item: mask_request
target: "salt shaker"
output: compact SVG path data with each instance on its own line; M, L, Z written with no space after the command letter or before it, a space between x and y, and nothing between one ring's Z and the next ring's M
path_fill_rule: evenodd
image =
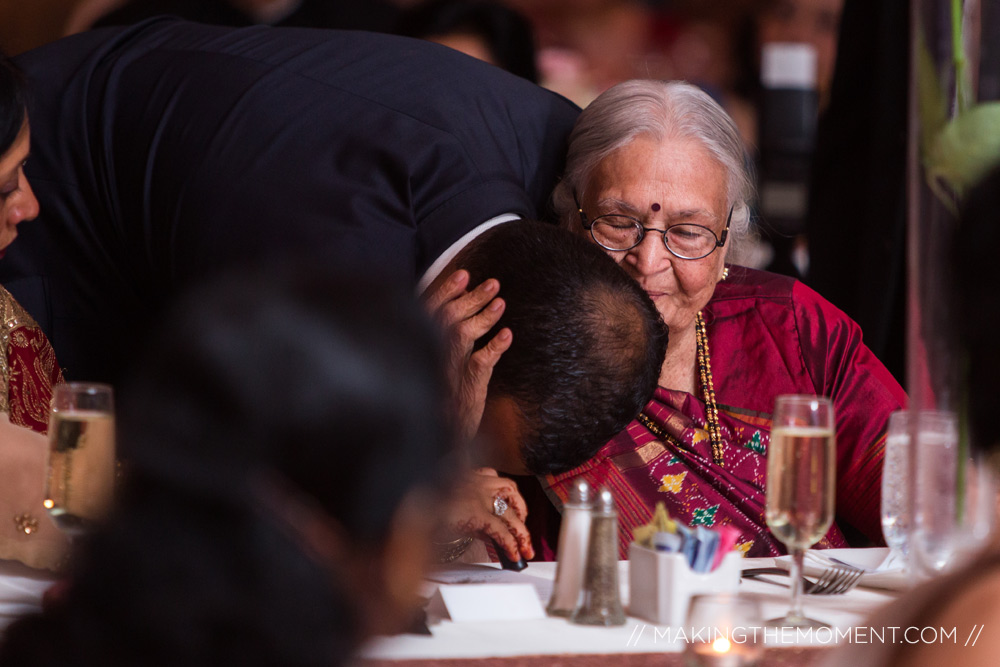
M591 522L591 486L583 479L576 482L570 493L569 501L564 505L558 545L557 567L554 587L546 610L550 615L561 616L570 616L577 606L583 582L587 556Z
M612 626L625 624L626 618L620 600L618 577L618 524L613 497L607 488L601 488L591 516L591 525L587 559L580 603L573 613L570 620L579 624Z

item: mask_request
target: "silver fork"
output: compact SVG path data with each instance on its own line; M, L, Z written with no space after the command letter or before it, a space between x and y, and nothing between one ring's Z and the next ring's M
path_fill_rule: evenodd
M845 593L857 586L861 577L867 570L832 557L824 553L811 550L807 550L804 556L823 567L820 580L825 579L830 582L821 587L814 588L810 593L814 594L836 594Z
M856 587L864 571L856 568L850 569L837 566L831 566L823 570L809 593L815 595L832 595L845 593Z
M803 592L810 595L831 595L845 593L852 589L857 585L861 572L856 573L832 567L823 569L815 581L803 577ZM742 578L752 578L764 575L790 575L789 570L775 567L767 568L754 568L743 570ZM764 580L770 583L779 583L768 580Z

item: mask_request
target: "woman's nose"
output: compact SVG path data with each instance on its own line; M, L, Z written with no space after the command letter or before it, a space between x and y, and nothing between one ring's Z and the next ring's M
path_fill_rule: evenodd
M40 209L39 204L27 179L22 175L23 182L19 185L18 200L14 207L12 218L13 224L19 224L20 222L33 220L38 216Z
M639 245L628 251L627 262L639 275L647 275L659 272L670 262L672 256L664 245L662 232L647 232Z

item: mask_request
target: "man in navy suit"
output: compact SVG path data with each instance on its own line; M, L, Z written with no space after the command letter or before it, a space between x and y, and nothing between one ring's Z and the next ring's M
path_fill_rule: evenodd
M563 162L567 139L579 109L565 99L512 74L439 45L414 39L370 33L259 27L233 29L159 18L124 29L103 29L61 40L19 57L35 97L29 108L33 150L27 173L43 211L0 263L0 280L46 331L68 378L115 381L168 303L184 290L229 267L288 259L333 265L363 281L379 278L412 287L432 285L428 302L454 330L450 364L462 434L485 444L475 463L514 474L558 472L581 464L640 411L654 391L666 344L666 330L646 293L597 247L553 226L513 218L542 218ZM533 555L521 512L495 513L495 495L523 508L513 484L480 474L472 500L459 512L460 529L496 539L510 558Z
M359 280L372 272L414 284L458 240L487 221L540 217L562 166L566 139L579 110L570 102L508 73L438 45L388 35L269 27L230 29L161 18L123 29L102 29L61 40L18 57L35 95L29 111L34 152L27 172L43 208L38 222L26 227L0 268L0 280L38 321L49 336L68 377L113 381L163 304L184 287L230 265L303 252L358 270Z

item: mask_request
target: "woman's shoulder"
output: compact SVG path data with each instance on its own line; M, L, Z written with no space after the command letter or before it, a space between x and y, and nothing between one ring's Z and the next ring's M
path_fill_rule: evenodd
M820 311L825 318L848 319L843 312L803 282L791 277L766 271L730 264L728 278L718 283L709 305L709 310L739 308L741 303L754 304L758 305L769 302L800 309Z
M0 324L5 332L23 326L34 327L38 326L32 317L2 285L0 285Z
M790 299L798 281L791 277L737 265L728 265L729 272L727 277L716 285L715 292L712 298L712 302L727 301L735 301L747 299Z

